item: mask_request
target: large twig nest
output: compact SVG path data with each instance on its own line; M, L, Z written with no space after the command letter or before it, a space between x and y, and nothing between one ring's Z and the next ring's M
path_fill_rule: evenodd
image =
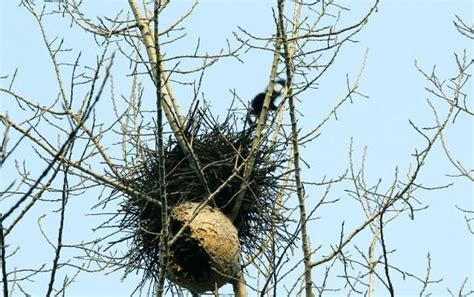
M192 291L199 293L216 289L229 282L236 274L239 269L240 246L237 231L232 223L219 209L206 206L199 210L200 203L187 202L174 207L171 212L171 230L173 234L177 233L182 227L192 219L185 231L170 248L170 254L168 270L168 277L175 283Z
M206 201L209 206L204 207L184 235L171 249L171 266L168 272L169 279L175 283L199 292L215 289L230 280L238 266L239 253L248 257L265 245L268 234L273 234L278 245L289 238L278 210L280 206L277 197L280 190L279 179L284 172L286 142L270 144L264 141L257 151L256 159L238 215L233 222L226 218L232 211L235 199L241 189L243 177L243 166L240 166L248 156L254 136L253 128L243 129L238 127L235 117L227 117L223 123L217 123L207 114L202 113L189 118L191 124L184 130L201 167L207 186L203 184L176 141L171 136L165 147L166 195L172 218L169 232L173 234L188 220L196 205ZM162 229L160 205L140 196L128 194L122 206L123 217L120 223L120 228L128 233L125 238L131 240L130 250L125 256L132 267L140 267L145 273L145 279L156 279L160 268L160 234ZM160 162L156 151L141 147L140 158L135 167L128 169L126 183L139 192L159 201L158 184L159 186L158 170ZM208 202L209 194L217 190L221 190ZM224 187L220 187L232 175L236 176Z

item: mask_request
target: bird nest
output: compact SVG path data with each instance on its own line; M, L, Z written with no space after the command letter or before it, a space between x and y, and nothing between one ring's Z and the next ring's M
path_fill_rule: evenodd
M244 166L240 166L249 155L254 137L253 127L238 129L238 120L229 115L223 123L218 123L201 111L188 121L189 125L185 130L188 141L191 146L205 181L205 185L175 139L171 137L166 143L164 153L166 196L171 215L169 232L172 238L186 222L186 218L177 214L176 210L187 204L193 210L203 201L209 200L209 193L213 193L220 188L219 192L208 202L205 210L212 213L216 210L235 228L237 255L248 257L262 247L269 234L275 234L278 238L277 226L282 224L282 220L278 213L279 203L277 198L280 191L279 178L285 170L283 163L286 159L286 146L285 142L271 144L264 139L256 152L256 157L239 211L233 222L228 218L234 206L234 202L242 189ZM147 196L128 194L122 206L123 219L121 221L121 229L131 233L132 243L126 258L131 263L144 269L146 278L156 278L160 265L160 234L162 230L161 211L161 204L150 201L149 197L159 201L159 169L160 163L157 151L145 148L141 148L144 158L129 171L127 184L137 192ZM189 267L204 266L198 261L209 262L203 252L200 259L198 249L186 247L177 247L179 239L174 246L170 246L170 255L182 260L184 256L195 251L199 255L189 256ZM209 249L202 240L188 241L200 246L209 254ZM204 282L199 277L204 271L198 271L191 275L198 283ZM174 282L187 287L174 277L176 273L168 272L168 278ZM193 226L189 226L182 236L189 236ZM216 233L231 234L235 231L225 229ZM202 221L197 229L207 224ZM219 286L230 279L223 279ZM210 219L210 223L222 219ZM194 291L204 291L204 287ZM194 237L202 239L201 234ZM228 181L232 174L236 176ZM179 266L178 270L187 269ZM231 257L235 256L235 248Z

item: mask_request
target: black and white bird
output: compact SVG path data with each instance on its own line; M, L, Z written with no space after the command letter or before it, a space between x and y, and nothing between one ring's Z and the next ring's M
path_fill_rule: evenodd
M256 124L263 108L263 105L266 93L262 91L262 93L257 94L251 102L251 107L248 114L247 118L248 122L252 125ZM276 99L281 96L285 94L285 88L286 80L280 79L274 82L273 91L270 99L269 110L273 111L277 110Z

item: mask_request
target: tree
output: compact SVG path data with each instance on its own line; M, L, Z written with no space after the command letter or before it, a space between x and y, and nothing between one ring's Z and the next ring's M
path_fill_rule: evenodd
M459 175L472 182L472 170L453 156L447 139L448 127L462 117L472 120L472 108L468 91L471 65L467 51L454 57L458 68L452 80L441 80L435 71L428 73L416 65L429 84L428 94L443 99L444 107L428 100L428 109L420 112L433 114L433 121L425 126L410 120L410 125L425 143L416 143L411 166L405 173L396 168L389 182L387 178L371 180L367 168L367 150L360 157L351 141L346 169L332 177L315 180L305 168L305 147L319 142L319 136L347 105L368 97L359 90L368 58L366 54L354 79L348 74L344 93L339 100L331 99L331 109L312 126L303 125L299 104L314 93L346 47L352 44L377 11L380 4L375 0L359 16L334 1L294 2L278 1L270 7L273 30L266 35L238 27L231 40L213 54L198 40L194 48L184 48L182 43L193 24L186 23L196 12L197 4L181 4L158 0L141 3L129 0L127 6L108 6L104 12L93 12L87 4L72 0L45 5L21 0L21 6L36 22L54 71L54 88L46 88L45 94L24 95L24 80L15 73L3 77L2 102L11 102L9 113L2 111L1 118L5 129L1 150L1 164L10 172L16 166L16 174L2 188L2 277L4 297L19 291L26 293L66 294L67 290L86 275L119 274L135 284L129 293L140 295L178 295L202 293L201 285L210 278L217 294L222 283L232 283L235 295L324 295L328 294L395 295L403 279L416 283L421 297L442 280L432 276L432 256L426 255L426 271L423 275L400 266L392 260L396 255L387 236L391 227L408 216L412 221L430 205L417 197L425 191L448 191L452 184L442 182L428 185L420 175L430 168L430 156L440 147ZM256 127L249 127L245 120L247 105L235 89L223 120L204 95L207 74L218 64L245 62L261 52L268 54L266 99ZM192 253L205 245L193 231L212 225L205 233L239 234L236 245L241 249L237 267L227 259L218 266L217 260ZM39 260L43 264L23 263L16 256L29 245L36 245L40 239L51 247L49 258ZM361 206L354 218L344 218L338 223L318 224L317 217L332 216L326 209L350 208ZM276 78L286 79L287 92L275 114L267 110ZM70 23L75 35L52 39L48 33L48 24ZM456 17L455 29L472 40L472 28ZM193 263L193 285L177 273L189 268L180 259ZM472 234L472 210L459 207ZM69 47L69 40L79 34L89 43ZM459 289L459 297L471 294L467 277ZM331 230L332 236L324 243L316 238L322 230ZM36 220L39 228L26 235L25 230ZM73 236L78 230L94 230L93 234ZM89 212L100 218L87 221L82 214ZM189 9L178 16L176 11L185 6ZM212 217L216 209L225 216ZM183 103L189 106L189 112L182 112ZM227 221L233 223L219 231ZM209 245L202 248L209 254ZM202 269L211 263L209 271ZM133 277L139 271L140 279Z

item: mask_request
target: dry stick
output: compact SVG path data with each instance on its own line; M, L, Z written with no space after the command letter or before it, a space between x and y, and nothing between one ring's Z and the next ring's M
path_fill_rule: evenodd
M0 259L2 274L3 289L4 293L4 297L8 297L8 276L6 268L6 264L5 259L6 261L5 248L5 237L3 225L3 220L0 220ZM6 158L6 154L7 148L9 127L7 124L5 131L3 134L3 139L0 148L0 156L1 154L0 163L0 169L3 165L3 163ZM4 190L7 191L13 185L11 185ZM0 217L2 217L2 213L0 213Z
M168 264L168 254L169 250L168 241L168 207L166 194L165 181L166 172L165 171L165 161L163 139L163 110L161 86L162 80L161 63L155 63L153 66L153 70L155 82L157 113L157 147L159 159L159 168L158 172L159 188L159 193L161 205L161 222L162 226L160 238L160 268L156 295L159 297L163 296L164 292L164 287L166 272ZM155 0L154 7L154 29L155 43L154 45L156 57L161 57L160 50L158 29L159 25L159 9L161 5L161 0Z
M58 234L57 244L51 272L50 280L47 291L46 296L50 297L53 290L54 282L56 274L58 268L58 264L62 247L63 247L62 242L63 232L64 226L65 210L69 192L68 177L69 165L65 165L64 172L63 186L62 193L61 201L60 220Z
M390 293L390 296L393 297L394 295L394 290L389 273L389 266L387 254L386 246L383 229L384 228L383 219L384 212L383 211L380 215L379 219L380 227L379 225L380 230L381 242L383 252L384 264L384 269L388 284L388 289Z
M183 117L176 99L173 94L169 81L169 74L168 77L163 78L164 82L164 87L162 91L163 109L168 120L171 129L178 142L178 144L186 157L191 166L195 171L208 194L210 194L210 190L206 181L206 179L199 164L198 159L193 150L191 145L187 140L183 130L185 118ZM137 24L140 29L150 63L153 65L160 62L161 72L163 72L164 66L161 57L157 57L155 51L154 38L149 28L149 24L142 18L140 10L135 0L129 0L129 4L135 17Z
M428 296L424 294L424 293L428 285L431 281L430 282L431 264L431 257L429 252L428 251L427 257L428 261L427 265L426 276L424 280L423 281L423 286L420 292L419 296Z
M2 273L2 277L3 289L4 293L3 295L4 297L8 297L9 296L8 291L8 276L6 268L6 264L5 245L4 235L3 220L0 220L0 243L1 253L0 257ZM0 218L2 216L1 212L0 214Z
M288 88L288 94L287 94L289 101L291 126L292 130L292 139L293 159L295 171L295 179L297 190L297 194L300 213L302 245L304 259L305 292L307 297L312 297L312 278L311 274L312 270L311 263L311 249L307 231L307 218L304 193L301 177L301 170L299 154L298 137L298 132L295 102L291 87L293 79L293 75L292 52L290 51L284 26L284 4L283 0L278 0L279 34L281 38L284 51L284 57L286 68L286 72ZM295 11L295 15L298 15L299 6L296 2ZM294 29L293 34L297 34Z
M377 262L378 264L378 259L374 259L375 248L379 234L374 233L374 236L368 250L369 255L368 262L369 273L368 290L368 297L374 297L375 281L375 275L376 277L375 269Z

